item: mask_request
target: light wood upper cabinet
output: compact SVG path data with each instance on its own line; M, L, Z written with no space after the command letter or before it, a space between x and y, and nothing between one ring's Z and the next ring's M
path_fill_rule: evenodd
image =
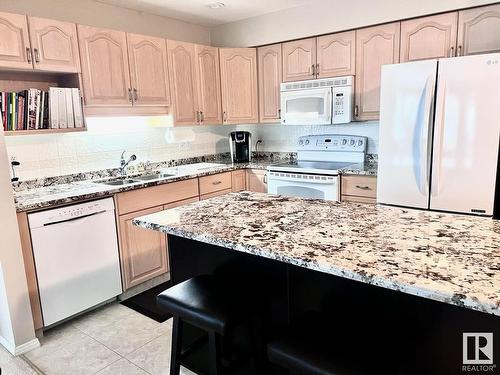
M29 17L29 30L33 54L34 68L38 70L73 73L81 72L76 25L72 23L58 21L47 19L33 17Z
M33 69L28 30L27 19L25 15L22 15L0 12L0 68L8 68L29 69Z
M381 67L386 64L393 64L399 62L400 40L400 23L399 22L361 29L356 31L356 69L355 118L358 120L373 120L379 118Z
M436 58L450 57L455 55L458 15L457 11L433 16L426 17L405 21L401 23L401 44L400 61L402 62Z
M257 57L255 48L220 48L221 77L223 112L223 121L228 124L247 123L258 123L257 75Z
M268 122L280 122L280 85L282 81L282 57L281 44L276 44L257 48L258 62L258 73L259 105L259 120L261 123Z
M198 107L196 69L196 62L195 45L191 43L168 40L167 45L169 68L170 85L173 104L175 124L182 125L187 124L189 125L198 123Z
M317 74L318 78L324 78L351 75L355 75L355 43L356 35L355 31L348 31L350 32L345 32L322 36L317 38Z
M219 48L201 45L195 45L196 59L196 70L198 87L197 89L198 93L199 119L201 124L222 124L222 118L221 90L220 77Z
M89 106L97 105L132 106L132 89L130 79L128 60L126 33L118 31L98 28L87 26L77 25L78 32L84 90L85 104Z
M162 233L141 228L133 225L132 220L137 217L158 212L163 210L163 206L153 208L144 210L125 215L119 216L120 238L120 246L122 269L122 276L125 289L132 287L164 273L168 271L166 236Z
M168 76L166 42L164 39L141 35L127 33L129 63L133 94L134 105L147 106L151 105L164 106L170 106L170 94Z
M309 38L296 41L288 42L282 44L283 64L283 82L313 79L315 78L316 50L316 38Z
M459 12L458 39L458 51L459 55L467 55L485 53L500 52L500 4L465 10Z

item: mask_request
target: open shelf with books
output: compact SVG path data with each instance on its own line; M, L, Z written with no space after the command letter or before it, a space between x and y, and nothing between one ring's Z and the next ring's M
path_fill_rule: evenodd
M0 71L0 114L3 120L5 135L9 136L77 132L86 130L81 89L81 74L69 74L34 72Z

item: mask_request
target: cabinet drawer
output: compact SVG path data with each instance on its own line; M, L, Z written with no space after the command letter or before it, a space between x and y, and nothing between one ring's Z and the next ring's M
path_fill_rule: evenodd
M203 200L219 196L231 193L231 189L225 189L223 190L214 192L206 194L200 196L200 200Z
M117 201L118 211L120 215L126 213L137 211L152 207L163 205L182 200L199 196L197 178L146 188L125 192L117 194Z
M346 202L364 203L369 204L376 204L376 199L372 198L358 196L342 195L341 197L341 201Z
M372 176L341 176L341 191L342 195L350 195L371 198L376 199L376 177Z
M208 194L214 192L227 189L231 189L231 172L224 172L226 173L221 173L213 175L203 177L199 178L199 187L200 195Z

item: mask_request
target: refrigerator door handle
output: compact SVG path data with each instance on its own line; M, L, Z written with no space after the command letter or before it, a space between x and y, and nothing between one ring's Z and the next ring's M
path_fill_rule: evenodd
M436 117L434 137L435 144L433 160L434 164L431 191L431 196L436 197L439 193L442 181L442 175L441 171L442 163L442 151L444 138L443 134L444 130L446 97L445 93L446 87L446 83L444 79L441 79L437 94L436 105L437 106L436 113Z
M431 138L430 133L432 128L431 124L432 120L432 110L434 97L435 75L427 79L425 90L426 94L424 108L424 121L421 127L421 151L420 160L422 168L421 169L423 175L420 176L421 186L422 186L421 191L426 195L428 191L429 181L430 172L429 174L430 166L430 147L429 142Z

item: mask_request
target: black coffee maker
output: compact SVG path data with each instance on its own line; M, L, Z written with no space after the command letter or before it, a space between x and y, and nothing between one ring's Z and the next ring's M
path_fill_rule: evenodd
M229 133L229 139L231 158L232 162L249 162L251 158L251 133L246 131L237 131Z

